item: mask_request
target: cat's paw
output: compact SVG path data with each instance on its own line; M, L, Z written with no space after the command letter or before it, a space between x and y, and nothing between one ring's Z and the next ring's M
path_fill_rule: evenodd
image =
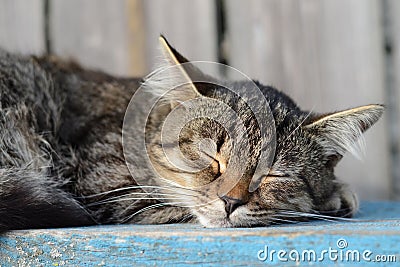
M359 203L357 195L352 191L348 185L338 181L337 184L337 189L331 197L321 206L317 209L322 213L331 216L339 217L343 217L350 218L357 212L359 207Z
M353 192L347 184L343 184L342 183L340 193L341 191L341 210L338 214L342 214L341 217L351 217L358 211L359 207L359 201L357 196L355 192Z

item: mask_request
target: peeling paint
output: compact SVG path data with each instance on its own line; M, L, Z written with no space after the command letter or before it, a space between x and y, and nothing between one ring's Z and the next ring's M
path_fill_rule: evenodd
M358 217L359 221L349 222L322 222L318 221L288 225L282 225L264 228L206 229L200 226L187 224L165 225L128 225L87 227L60 229L27 230L10 232L0 238L0 266L153 266L163 264L181 266L188 266L194 263L200 263L204 266L233 264L238 265L255 266L268 264L257 259L257 252L266 245L274 249L310 249L323 250L330 246L335 247L338 239L344 238L351 249L369 249L378 254L396 254L400 263L400 203L377 202L364 204L362 215ZM321 262L305 262L297 265L309 265L320 266ZM282 262L272 261L268 265L283 266ZM388 263L389 267L397 264ZM328 265L335 264L327 261ZM293 262L289 265L298 264Z

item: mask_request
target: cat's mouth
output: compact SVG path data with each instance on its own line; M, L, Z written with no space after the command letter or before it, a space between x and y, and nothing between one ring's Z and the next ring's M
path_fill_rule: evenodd
M233 223L229 218L230 217L214 218L207 218L206 216L202 215L198 215L197 217L200 223L204 226L208 228L216 228L223 227L221 228L239 227Z
M215 218L211 218L204 216L199 215L201 216L197 216L197 217L199 221L204 227L209 228L227 228L248 227L264 227L270 225L269 223L265 223L261 221L257 221L245 220L245 218L239 219L233 219L229 217Z
M263 220L254 220L250 219L246 211L246 207L240 207L232 213L228 214L222 211L215 211L213 212L209 210L207 211L194 210L192 211L197 218L200 223L205 227L210 228L220 228L218 227L224 228L245 227L266 226L270 224L266 223L263 223Z
M192 209L193 214L197 217L198 221L205 227L210 228L216 228L221 227L225 228L230 227L236 227L235 222L231 220L230 216L226 213L218 210L214 210L208 209L205 207L198 207L200 208L196 208Z

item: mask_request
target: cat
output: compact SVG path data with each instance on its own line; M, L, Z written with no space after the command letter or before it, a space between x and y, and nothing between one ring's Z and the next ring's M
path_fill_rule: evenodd
M318 114L301 110L288 96L274 88L255 81L222 81L207 75L180 54L161 35L159 44L163 54L163 66L145 78L119 78L97 71L84 69L74 62L64 61L54 56L24 57L0 51L0 231L22 229L127 223L140 224L154 224L188 222L198 222L207 227L243 227L266 226L275 223L302 220L315 216L350 217L357 211L358 204L357 197L346 184L335 177L334 168L344 154L382 115L385 108L377 103L332 113ZM179 135L178 146L184 156L197 160L204 152L197 147L204 138L213 142L216 153L207 156L210 164L196 172L183 171L172 165L165 156L161 142L162 124L172 111L186 102L199 97L208 101L215 100L228 106L244 121L242 131L249 137L246 146L242 145L243 151L237 159L244 166L234 166L233 146L226 130L217 122L209 118L197 118L188 122ZM143 173L152 183L143 186L143 177L131 172L122 141L124 117L131 98L142 85L147 93L162 98L149 116L145 126L147 153L153 168L165 178L151 177L153 171L145 169ZM257 164L269 160L262 157L262 136L259 123L242 98L225 88L245 89L255 85L265 98L265 103L260 97L252 100L258 109L268 108L275 131L275 145L270 165L255 183L253 179ZM218 104L194 109L199 114L207 113L225 119L224 111ZM162 75L155 79L160 69L181 66L171 75ZM188 81L181 89L168 91L175 79ZM128 142L126 146L138 154L146 153ZM139 114L146 104L133 106L133 114ZM218 82L218 84L195 82L199 77ZM227 169L242 170L241 175L236 175ZM133 124L133 129L140 132L140 126ZM232 181L230 188L226 183Z

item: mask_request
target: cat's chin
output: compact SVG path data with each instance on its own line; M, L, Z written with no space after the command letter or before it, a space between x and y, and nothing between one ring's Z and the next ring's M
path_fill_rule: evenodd
M230 220L226 218L220 219L209 219L203 216L198 216L198 219L199 221L204 227L209 228L226 228L235 227L235 226Z
M251 227L265 227L271 225L260 222L258 223L253 222L255 223L248 222L244 224L242 223L236 222L226 218L218 219L210 219L203 216L198 216L198 220L204 227L209 228L233 228L246 227L244 228Z
M245 222L241 220L240 219L237 215L235 216L231 216L230 218L224 217L217 217L211 218L195 211L198 221L202 225L207 228L228 228L249 227L260 227L260 226L264 227L270 225L260 222L253 222L249 221Z
M225 217L221 214L221 216L217 216L215 213L212 217L204 215L204 214L196 210L192 210L192 212L196 217L199 223L203 226L207 228L222 228L235 227L235 226L229 219Z

